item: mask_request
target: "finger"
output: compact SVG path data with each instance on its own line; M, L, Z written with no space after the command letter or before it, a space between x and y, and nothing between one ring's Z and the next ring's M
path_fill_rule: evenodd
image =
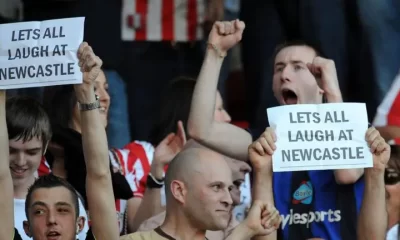
M266 139L264 137L260 137L260 139L258 141L261 145L265 153L266 153L270 155L272 155L274 151L270 146L270 145Z
M225 25L221 22L216 22L215 25L218 33L222 35L225 34Z
M165 145L169 145L173 140L175 136L175 133L171 133L169 134L163 139L159 145L163 144Z
M370 127L366 132L365 138L367 142L370 136L376 129L374 127Z
M312 75L313 73L313 67L312 63L307 63L306 65L308 69L311 73Z
M83 51L84 50L87 45L88 47L88 43L86 42L82 42L79 47L78 50L77 54L78 58L82 55Z
M259 155L264 156L265 154L265 152L263 147L258 141L253 144L253 148Z
M95 67L96 66L96 62L94 54L90 54L86 56L85 62L84 66L87 71L89 71Z
M241 41L244 29L245 29L245 23L242 21L236 20L235 23L235 37L237 41Z
M272 212L267 209L265 210L261 213L261 217L264 218L270 216Z
M183 124L183 122L179 120L177 124L177 134L179 138L182 142L183 146L187 142L185 130Z
M266 128L266 131L271 135L274 142L275 142L277 141L277 137L274 129L270 127Z
M276 225L280 220L279 210L278 212L277 210L273 212L269 218L269 220L267 222L267 227L272 227Z
M274 138L274 134L275 134L273 130L271 129L267 129L267 131L265 131L262 135L266 140L269 146L274 150L276 150L276 147ZM276 136L275 137L276 139Z
M81 54L80 58L84 60L86 59L87 55L91 54L93 52L92 48L88 45L86 45L83 49L81 53Z
M375 140L378 140L380 136L380 134L377 130L373 130L369 135L367 141L368 145L371 147L373 142L375 142Z
M232 21L230 21L231 27L231 31L232 29L231 34L235 34L236 33L238 29L237 28L236 20Z
M232 27L230 22L226 22L224 23L225 29L225 34L228 35L232 33Z
M382 138L376 148L376 152L379 153L380 153L384 152L386 148L386 144L387 144Z

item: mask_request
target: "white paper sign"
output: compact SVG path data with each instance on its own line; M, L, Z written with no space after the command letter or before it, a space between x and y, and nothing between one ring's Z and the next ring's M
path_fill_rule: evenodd
M83 40L84 28L84 17L72 18L44 21L42 22L26 22L0 25L0 89L11 89L33 87L82 83L82 74L78 65L77 51Z
M365 103L332 103L330 104L320 104L316 105L312 104L290 105L271 108L267 109L270 126L275 129L276 137L277 135L276 149L273 155L273 172L279 172L292 171L315 170L341 169L362 168L373 167L373 162L372 155L365 139L365 135L368 128L368 121Z

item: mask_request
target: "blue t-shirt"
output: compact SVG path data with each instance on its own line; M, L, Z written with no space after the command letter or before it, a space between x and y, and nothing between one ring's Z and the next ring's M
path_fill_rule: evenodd
M364 180L362 176L355 184L347 185L337 185L333 170L319 170L317 171L289 172L275 172L273 175L273 184L275 205L282 217L282 223L278 232L278 239L291 240L304 240L312 237L330 240L339 240L356 239L357 225L357 219L361 206L364 189ZM257 139L263 132L251 131L253 139Z

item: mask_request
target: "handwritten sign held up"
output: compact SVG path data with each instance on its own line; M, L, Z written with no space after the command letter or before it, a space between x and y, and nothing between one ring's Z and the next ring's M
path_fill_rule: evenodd
M276 149L273 156L273 172L316 170L341 169L362 168L372 167L373 164L372 155L365 139L365 135L368 128L368 122L366 108L365 104L359 103L333 103L329 104L321 104L315 105L311 104L291 105L276 107L267 109L270 126L275 129L276 137L277 135Z
M26 22L0 25L0 89L10 89L45 86L82 83L82 74L78 65L78 61L76 53L83 40L84 28L84 17L72 18L44 21L42 22Z

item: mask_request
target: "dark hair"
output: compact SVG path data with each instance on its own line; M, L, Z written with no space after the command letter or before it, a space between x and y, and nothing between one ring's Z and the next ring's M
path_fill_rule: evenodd
M31 205L32 199L32 195L35 190L42 188L46 188L48 189L58 187L63 187L65 188L71 193L73 204L74 205L76 218L80 217L79 216L79 204L78 195L75 189L68 182L63 179L53 175L54 174L48 174L50 175L45 175L40 177L36 179L32 186L28 189L28 193L26 198L25 209L25 213L28 220L29 220L29 209Z
M400 171L400 146L398 145L392 145L390 146L391 150L391 154L389 162L390 162L389 164L394 167L395 167L397 171Z
M172 132L176 132L177 127L177 123L179 120L183 122L183 125L186 131L187 121L189 116L192 98L194 90L196 84L196 80L191 78L185 77L179 77L171 82L164 91L160 104L160 111L155 119L155 121L151 133L150 138L150 142L155 146L159 144L168 134Z
M72 119L73 115L73 110L77 103L77 99L75 95L74 89L72 85L63 85L59 86L46 87L44 93L44 107L49 115L52 126L56 125L65 128L70 128L69 125Z
M48 116L45 110L39 102L32 98L28 97L16 96L7 99L6 104L6 118L8 134L10 139L15 139L20 140L21 138L24 142L29 141L34 137L38 137L43 143L43 149L49 140L50 141L52 134L50 121Z
M278 45L275 49L273 57L273 59L275 59L278 53L284 49L288 47L297 46L301 46L308 47L314 50L317 56L323 56L323 55L320 49L312 44L309 43L303 40L291 40Z

